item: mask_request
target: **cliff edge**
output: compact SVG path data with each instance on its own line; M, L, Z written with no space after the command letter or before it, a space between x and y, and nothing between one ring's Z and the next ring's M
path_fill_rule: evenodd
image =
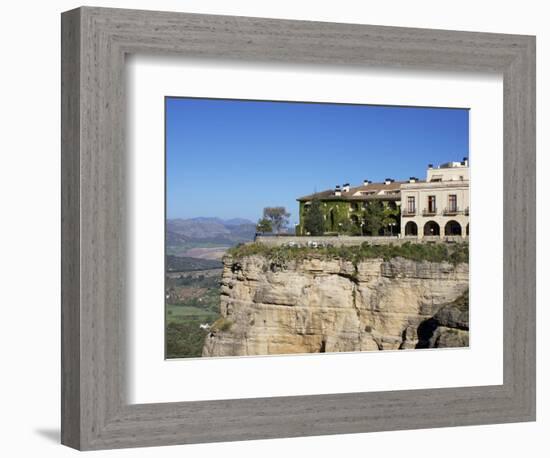
M395 257L386 260L380 257L356 261L334 258L315 258L293 259L281 262L259 253L236 257L229 255L225 257L222 277L220 310L222 317L213 326L205 341L202 356L229 356L406 349L419 348L460 347L468 346L468 301L469 265L463 261L458 263L421 261Z

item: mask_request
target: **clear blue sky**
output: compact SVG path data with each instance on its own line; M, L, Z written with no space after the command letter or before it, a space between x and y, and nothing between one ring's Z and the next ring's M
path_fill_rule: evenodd
M257 221L265 206L285 206L291 214L291 224L298 221L297 197L323 190L348 182L352 185L360 184L365 179L380 181L387 177L399 180L414 176L425 178L427 164L461 160L469 154L469 128L468 109L423 108L283 102L166 98L166 146L167 218L218 217L225 219L239 217Z

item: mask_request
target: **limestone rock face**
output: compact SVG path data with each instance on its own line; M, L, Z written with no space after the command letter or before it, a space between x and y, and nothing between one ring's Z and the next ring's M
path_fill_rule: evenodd
M225 325L207 335L202 356L230 356L403 349L468 346L468 321L467 294L469 278L469 264L459 264L420 262L397 258L387 261L371 259L360 262L356 267L349 261L333 259L311 259L289 262L282 267L261 256L250 256L240 259L225 258L222 279L220 310Z

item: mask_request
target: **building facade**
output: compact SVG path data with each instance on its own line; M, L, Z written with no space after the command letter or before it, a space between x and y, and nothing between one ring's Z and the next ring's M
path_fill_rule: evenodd
M449 162L438 167L428 166L426 181L410 182L401 185L401 236L406 237L422 238L427 237L440 238L446 236L460 236L465 237L469 235L469 166L467 158L460 162Z
M300 223L296 228L296 235L308 235L306 228L305 221L314 201L318 201L323 215L324 233L356 235L396 235L407 238L442 238L446 236L458 236L465 237L469 235L469 160L465 157L462 162L449 162L436 167L429 164L425 181L412 176L406 181L398 181L388 178L383 182L375 183L365 180L362 185L353 187L346 183L333 189L298 198ZM368 206L375 202L380 206L378 212L383 217L384 225L373 233L369 219Z

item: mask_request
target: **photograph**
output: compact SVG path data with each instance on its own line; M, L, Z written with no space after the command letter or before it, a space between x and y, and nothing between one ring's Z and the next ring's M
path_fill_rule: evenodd
M291 101L241 100L165 96L165 359L255 356L469 347L469 280L470 190L469 108L416 107Z

